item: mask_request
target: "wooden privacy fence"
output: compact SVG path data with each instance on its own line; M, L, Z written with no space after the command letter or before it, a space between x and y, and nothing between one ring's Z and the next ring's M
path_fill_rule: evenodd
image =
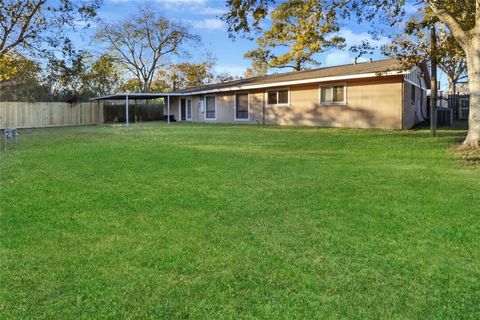
M129 105L129 118L131 122L140 121L156 121L163 120L164 110L164 104L152 103L147 104L143 103L136 103L134 102ZM115 122L116 121L121 122L125 122L125 115L126 107L124 103L111 103L105 102L103 107L104 113L104 119L105 123Z
M96 102L86 102L71 104L63 102L35 102L31 103L23 102L0 102L0 129L9 128L33 128L57 126L67 126L80 125L99 124L103 124L103 104Z

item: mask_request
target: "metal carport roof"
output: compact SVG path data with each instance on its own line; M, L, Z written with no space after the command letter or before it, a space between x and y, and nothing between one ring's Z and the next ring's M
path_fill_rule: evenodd
M117 93L115 94L107 95L93 98L89 99L92 101L111 100L125 100L126 112L125 110L126 120L126 126L130 125L129 124L129 118L128 114L129 106L129 99L138 100L145 100L161 98L167 98L167 103L168 111L167 122L170 123L170 96L181 96L186 94L178 93Z

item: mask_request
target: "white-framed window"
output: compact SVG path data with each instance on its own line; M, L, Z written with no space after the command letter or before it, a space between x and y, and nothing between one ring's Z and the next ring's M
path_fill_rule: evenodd
M179 104L178 108L179 112L179 120L182 121L186 120L186 99L184 98L180 98L179 100Z
M347 104L347 84L334 84L332 85L324 85L320 86L320 104L327 104L334 105L332 104L343 105Z
M267 98L267 105L273 107L289 107L290 105L290 90L287 88L282 88L284 89L268 90L266 94Z
M205 96L205 119L208 120L216 120L217 116L216 96L207 96L209 95Z
M247 93L237 93L236 95L235 93L234 106L234 119L237 121L248 121L250 118L250 107L249 94Z

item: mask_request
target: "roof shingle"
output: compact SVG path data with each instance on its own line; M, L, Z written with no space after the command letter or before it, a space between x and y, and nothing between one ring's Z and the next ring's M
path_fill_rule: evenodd
M209 90L222 89L230 87L235 87L249 85L259 85L280 82L302 80L339 76L373 73L395 72L396 71L401 72L406 70L405 66L397 59L378 60L377 61L343 65L313 69L309 70L284 73L249 78L207 85L175 91L177 93L186 93Z

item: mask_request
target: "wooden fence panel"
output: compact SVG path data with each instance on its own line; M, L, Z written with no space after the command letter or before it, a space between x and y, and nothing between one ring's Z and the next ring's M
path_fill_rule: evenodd
M154 103L150 102L149 104L132 102L129 106L129 118L131 122L135 122L135 117L139 121L159 121L163 120L164 110L164 104L158 103ZM119 122L125 122L125 115L126 107L124 102L116 102L114 103L105 103L103 107L104 109L104 119L106 123L114 122L115 119Z
M78 125L103 124L103 104L95 102L86 102L74 104L59 102L35 102L31 103L23 102L0 102L0 129L7 128L32 128L56 126L69 126Z

